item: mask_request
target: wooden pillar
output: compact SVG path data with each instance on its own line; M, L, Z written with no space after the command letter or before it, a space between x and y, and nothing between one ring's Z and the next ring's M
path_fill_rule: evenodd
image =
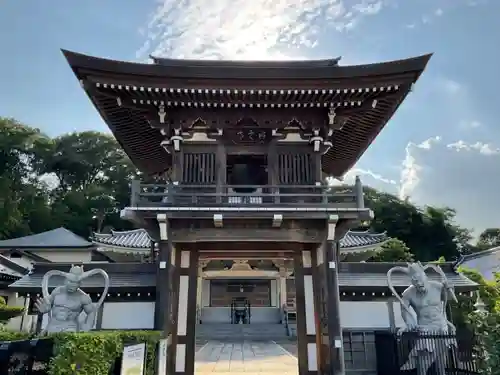
M197 274L197 284L196 303L197 313L199 312L201 315L201 310L203 306L203 280L201 267L198 267ZM196 316L196 324L200 323L200 316Z
M158 243L158 258L155 263L157 265L156 284L156 299L155 306L154 329L162 331L162 335L167 341L167 352L173 351L172 344L172 322L171 315L172 295L171 291L172 287L172 281L171 274L173 270L172 263L172 258L175 254L173 248L171 232L170 226L167 218L165 214L158 214L157 218L160 229L160 240Z
M170 175L172 182L177 182L182 183L183 176L184 154L182 146L181 147L179 151L174 151L173 148L170 148L170 154L172 158L172 160L171 175Z
M312 264L314 288L315 318L318 371L322 374L329 374L331 366L330 349L330 343L327 316L328 318L327 301L327 274L328 270L325 266L324 257L326 242L325 240L312 254Z
M327 240L324 249L323 258L324 262L323 266L325 271L326 279L326 291L325 295L326 299L327 323L328 327L329 344L331 364L330 374L337 375L345 375L345 370L343 340L340 316L340 295L338 279L338 274L340 258L340 247L338 242L335 238L335 231L338 219L338 215L330 215L328 222L328 229Z
M226 185L227 173L227 158L226 149L224 144L221 139L217 139L216 160L216 191L218 195L217 198L217 203L222 203L224 200L222 194L227 193L223 185Z
M181 250L179 258L179 271L177 319L175 364L174 370L176 374L194 375L195 346L196 342L196 312L198 261L198 251Z
M268 172L268 184L273 186L271 193L275 194L273 199L273 203L279 204L280 200L279 195L279 188L277 187L279 184L279 169L277 151L277 139L272 139L268 146L267 164Z
M170 374L174 372L176 364L176 357L178 337L177 333L178 331L178 315L179 293L180 258L178 249L173 247L170 260L171 264L171 267L169 275L171 288L170 289L170 334L171 339L167 341L168 346L167 351L167 373Z
M279 283L280 297L280 308L282 308L286 307L287 303L287 272L286 268L282 267L279 271L280 279L279 277L280 285Z
M161 330L167 338L169 331L170 291L169 278L172 247L171 239L169 240L170 229L168 221L165 214L158 214L157 218L160 228L160 240L158 243L158 259L156 263L157 267L156 280L156 292L155 313L154 326L155 330Z
M313 323L311 326L311 320L314 324L314 305L312 291L312 276L310 252L306 251L299 251L294 254L294 268L296 295L297 331L298 361L299 375L311 375L317 372L316 345L315 328Z
M305 310L305 315L307 346L307 350L308 370L309 374L318 372L318 362L316 328L315 298L313 276L313 267L311 251L302 251L302 259L304 274L304 288Z

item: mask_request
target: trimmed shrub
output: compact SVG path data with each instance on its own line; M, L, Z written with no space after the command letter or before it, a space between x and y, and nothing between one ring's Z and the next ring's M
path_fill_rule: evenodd
M76 373L80 375L108 375L117 357L121 355L124 346L132 344L146 343L147 351L145 362L146 375L154 375L156 346L161 336L160 332L154 331L95 331L83 333L59 333L46 336L54 339L54 355L50 362L49 375L72 375ZM11 341L33 339L33 335L21 332L2 331L0 335L0 341Z

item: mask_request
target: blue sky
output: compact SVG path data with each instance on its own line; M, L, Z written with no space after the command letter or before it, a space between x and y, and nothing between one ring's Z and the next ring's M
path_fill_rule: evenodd
M409 198L419 205L432 204L457 208L459 223L479 231L486 227L500 227L498 187L500 183L500 126L495 122L500 116L497 91L500 84L498 69L500 30L497 20L500 13L500 0L183 0L177 1L119 0L71 2L67 1L4 0L0 5L0 116L14 117L51 135L93 129L107 132L107 127L94 110L62 56L60 48L113 59L147 62L149 54L172 57L232 59L312 59L342 56L341 64L356 64L403 58L434 52L428 68L402 107L346 179L360 173L365 183Z

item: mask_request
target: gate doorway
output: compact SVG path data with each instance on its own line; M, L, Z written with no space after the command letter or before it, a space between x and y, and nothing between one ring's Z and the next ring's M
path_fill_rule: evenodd
M250 282L240 287L245 295L241 298L231 299L232 304L226 307L228 318L226 323L222 322L215 328L220 335L214 339L200 338L200 333L207 329L207 321L197 301L199 292L204 285L200 282L202 274L199 266L200 260L209 259L215 254L203 251L203 246L197 245L198 249L182 249L172 257L170 302L171 306L171 324L169 330L169 354L171 370L179 375L205 374L211 369L218 369L247 371L253 362L260 372L274 372L278 371L300 375L311 375L330 371L331 363L330 321L327 313L329 308L327 299L329 283L327 279L326 265L321 259L329 259L322 253L323 247L318 250L311 247L305 247L284 253L274 254L256 251L251 254L247 252L241 253L245 259L254 258L287 259L292 261L295 288L294 309L295 322L283 320L284 306L274 306L281 318L275 324L285 332L295 334L294 339L282 340L273 340L272 336L265 340L251 337L250 331L259 325L258 307L252 306L249 289ZM237 252L216 254L218 258L238 258ZM224 337L224 329L228 329L228 334ZM232 284L230 290L236 287Z

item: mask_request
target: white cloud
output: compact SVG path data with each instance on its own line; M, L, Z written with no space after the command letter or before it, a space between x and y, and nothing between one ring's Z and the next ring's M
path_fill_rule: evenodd
M409 197L420 182L420 178L419 173L422 168L419 164L414 155L413 150L416 149L430 150L432 146L440 142L442 137L438 136L435 136L430 138L429 138L418 144L411 142L408 143L405 149L405 157L402 162L399 191L399 197L402 199Z
M444 13L444 11L440 8L439 8L435 10L434 15L438 17L442 16Z
M447 145L447 148L454 150L457 152L464 151L476 151L484 155L493 155L500 154L500 148L495 147L490 144L481 142L469 143L462 140L458 141Z
M376 188L381 186L385 188L388 187L383 185L391 185L395 186L397 183L395 180L387 178L378 173L373 172L372 170L360 168L353 168L347 172L341 182L334 182L334 184L344 183L347 184L353 184L356 176L360 176L361 179L364 185L372 186Z
M480 121L476 120L473 120L469 121L461 121L460 124L460 128L466 130L476 129L482 127L482 123Z
M151 16L146 27L141 28L141 32L146 34L147 38L143 45L136 53L137 57L143 59L148 55L184 58L225 59L248 59L253 60L299 58L301 53L300 48L311 48L317 44L317 35L327 26L339 31L349 31L364 17L377 14L384 8L384 0L253 0L213 0L209 2L201 0L162 0Z
M453 95L455 95L464 92L464 87L458 82L454 80L450 79L443 79L442 82L442 86L446 93Z
M414 203L420 206L426 205L447 206L457 210L457 220L461 225L474 229L476 235L487 227L500 227L500 217L497 213L497 208L500 204L500 197L497 192L500 185L500 176L497 172L500 161L500 147L492 144L479 141L468 142L463 140L444 143L440 137L434 137L418 144L410 142L406 148L406 153L402 166L399 194L401 198L409 197Z
M390 193L397 194L402 199L408 198L418 206L431 205L441 207L447 206L457 210L456 220L460 225L474 230L476 236L484 229L488 227L500 227L500 218L497 207L500 206L500 197L497 190L500 185L500 175L496 172L500 163L500 147L492 144L479 141L468 142L463 140L444 142L440 136L434 136L419 143L409 142L405 149L405 156L400 167L400 179L399 183L370 169L355 168L346 174L345 183L353 184L355 175L360 175L364 184Z

